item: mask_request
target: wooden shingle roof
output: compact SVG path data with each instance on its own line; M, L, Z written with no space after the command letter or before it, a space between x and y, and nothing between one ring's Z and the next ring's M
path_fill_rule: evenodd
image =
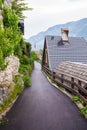
M64 62L60 63L60 65L54 70L59 74L63 74L70 77L74 77L75 79L82 80L86 82L87 82L87 64L85 64L74 62Z
M85 40L84 39L84 38L73 37L69 37L69 44L65 45L65 43L64 45L61 39L61 36L46 36L46 38L45 38L48 51L49 65L50 69L55 69L61 62L65 61L78 62L87 64L87 44Z

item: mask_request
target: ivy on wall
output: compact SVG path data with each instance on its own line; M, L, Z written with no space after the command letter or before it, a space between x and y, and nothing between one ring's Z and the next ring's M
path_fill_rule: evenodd
M10 56L12 54L17 55L15 56L19 57L20 61L20 70L21 70L23 71L19 71L25 76L25 71L27 75L27 76L26 78L22 78L26 81L28 76L30 76L31 72L32 69L34 65L35 55L33 52L31 54L31 44L26 42L23 38L22 33L18 25L19 21L25 17L21 15L23 10L29 10L27 9L31 10L31 8L28 8L25 3L21 3L19 2L18 4L18 0L14 0L11 7L7 6L3 6L2 11L3 19L2 23L3 22L3 27L2 29L2 24L1 22L0 25L0 70L6 69L5 68L8 64L4 62L5 57Z

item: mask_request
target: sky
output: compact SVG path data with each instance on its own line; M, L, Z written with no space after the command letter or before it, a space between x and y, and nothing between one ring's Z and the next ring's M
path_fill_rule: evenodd
M34 35L38 34L39 32L47 30L49 27L59 24L63 24L67 22L74 21L84 18L86 18L87 16L87 0L23 0L29 5L27 6L34 9L31 11L25 11L24 14L27 18L25 20L25 36L24 36L26 39L29 38Z

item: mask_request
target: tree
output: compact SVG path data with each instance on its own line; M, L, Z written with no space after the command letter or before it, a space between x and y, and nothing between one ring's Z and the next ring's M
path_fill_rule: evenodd
M36 61L39 60L39 59L35 51L31 51L31 56L35 62Z
M4 2L4 0L0 0L0 9L2 9L2 5Z
M24 14L23 16L23 11L30 10L32 10L32 8L29 8L26 3L20 2L18 1L20 0L14 0L12 3L12 9L18 16L20 20L25 18Z

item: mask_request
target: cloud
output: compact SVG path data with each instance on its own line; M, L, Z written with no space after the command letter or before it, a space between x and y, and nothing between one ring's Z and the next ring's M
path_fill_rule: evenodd
M32 11L26 11L25 14L28 18L25 21L25 27L26 33L26 37L29 37L29 35L32 35L44 30L45 30L49 27L60 23L64 23L70 21L72 21L83 18L83 17L87 17L87 0L84 0L84 3L83 0L49 0L51 1L43 0L45 1L37 0L24 0L29 3L29 7L34 8Z
M71 2L75 2L79 1L79 2L84 0L67 0Z

